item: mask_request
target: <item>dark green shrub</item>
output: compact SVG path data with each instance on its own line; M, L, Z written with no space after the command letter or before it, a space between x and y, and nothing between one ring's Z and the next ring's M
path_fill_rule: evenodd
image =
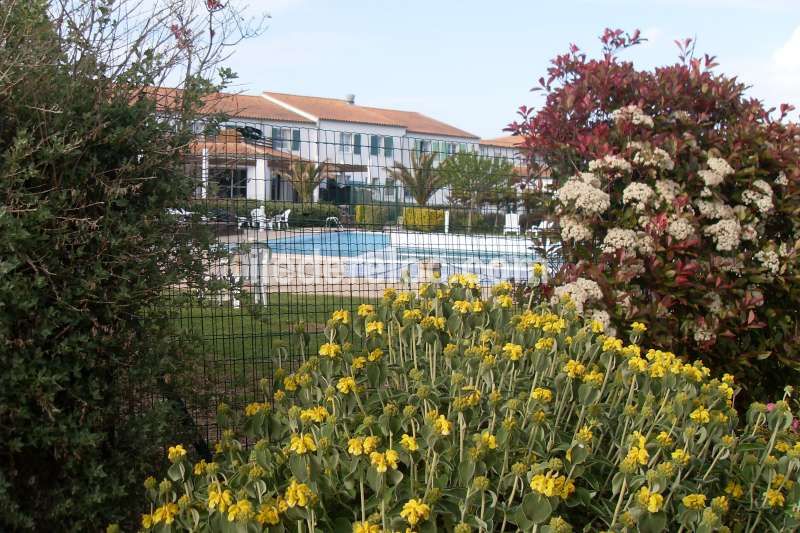
M188 391L195 361L188 359L188 346L173 332L161 301L168 286L198 283L204 271L194 251L209 246L205 234L179 226L166 209L185 204L196 185L182 172L182 152L191 139L191 119L200 95L212 86L202 78L206 62L194 62L180 99L157 106L150 85L175 64L162 65L157 58L175 51L170 47L195 45L171 40L157 53L143 48L120 63L107 55L111 39L120 39L113 16L133 7L102 0L82 8L78 2L53 3L42 0L0 3L0 70L3 74L0 100L0 333L0 531L99 531L110 521L124 520L144 495L137 477L156 462L166 444L185 434Z
M286 209L291 209L289 220L289 227L310 227L323 226L328 217L340 217L340 212L337 206L331 204L319 203L267 202L268 203L261 202L268 218L283 213Z
M356 224L372 228L380 228L388 221L391 213L391 209L389 206L373 205L357 205L355 208L355 220Z

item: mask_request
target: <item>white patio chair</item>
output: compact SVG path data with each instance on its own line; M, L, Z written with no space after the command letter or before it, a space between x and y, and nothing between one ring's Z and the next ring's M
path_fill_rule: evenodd
M262 224L266 225L268 224L268 220L265 213L263 205L255 209L251 210L250 215L250 222L254 228L259 228Z
M520 217L518 213L509 213L505 215L505 222L503 230L503 234L512 233L518 235L520 234Z
M291 212L291 209L287 209L286 211L271 218L268 224L271 229L274 224L279 230L283 224L284 229L289 229L289 216Z

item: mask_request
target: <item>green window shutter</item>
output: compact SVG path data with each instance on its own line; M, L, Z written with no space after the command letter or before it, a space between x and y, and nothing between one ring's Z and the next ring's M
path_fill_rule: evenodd
M414 150L418 155L421 151L421 142L419 139L415 139L417 140L414 140Z
M370 142L370 154L376 157L379 153L380 143L380 137L377 135L372 135Z
M361 151L361 135L359 134L354 134L353 139L353 144L354 146L353 153L357 155L360 155Z
M298 129L293 129L292 132L292 150L295 151L299 151L300 147L300 130Z
M391 137L384 137L384 156L389 157L393 156L393 138Z
M466 144L464 143L460 143L459 146L459 152L466 152Z
M278 149L276 148L280 148L279 144L280 140L280 129L276 127L273 126L271 135L272 141L272 147Z

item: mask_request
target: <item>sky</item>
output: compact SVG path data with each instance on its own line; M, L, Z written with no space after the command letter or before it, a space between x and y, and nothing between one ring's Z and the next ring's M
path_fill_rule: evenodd
M674 39L696 38L696 53L717 55L718 70L750 84L749 94L774 107L784 102L800 104L800 0L480 0L248 0L251 13L266 12L271 16L264 34L240 44L227 63L240 76L232 90L255 94L263 90L339 98L355 93L357 104L418 111L487 139L505 134L502 129L514 120L519 105L538 106L542 101L541 93L530 92L555 55L564 53L573 42L592 57L600 54L599 36L605 27L641 30L648 42L621 55L644 70L678 61Z

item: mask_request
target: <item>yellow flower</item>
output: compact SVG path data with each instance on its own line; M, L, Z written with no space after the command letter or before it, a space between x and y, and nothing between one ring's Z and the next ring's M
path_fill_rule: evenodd
M679 449L672 452L671 456L673 460L683 466L687 465L689 462L691 457L689 453L684 449Z
M293 507L297 506L302 507L306 507L313 497L313 493L307 485L303 483L299 483L293 478L286 490L285 496L287 507Z
M453 309L461 314L465 314L470 312L472 308L471 302L464 300L458 300L453 303Z
M320 356L327 357L333 359L341 354L341 346L335 343L325 343L321 345L318 352ZM290 387L285 387L288 389Z
M544 272L544 266L540 263L536 262L538 263L534 263L533 268L533 274L536 276L542 276Z
M522 345L510 343L506 343L503 348L503 351L508 358L512 361L516 361L520 359L522 355L523 349Z
M716 511L720 513L724 513L728 511L729 507L729 503L727 497L723 496L719 496L712 499L711 504L712 508Z
M636 333L642 333L646 331L647 331L647 327L644 323L638 322L633 322L631 325L631 329Z
M373 466L375 466L377 473L385 473L387 470L387 463L386 458L384 454L379 452L372 452L370 455L370 461Z
M384 453L385 458L388 465L393 469L398 469L398 464L399 456L398 452L392 449L387 449Z
M352 531L354 533L381 533L381 527L376 524L371 524L368 522L363 521L361 522L357 522L353 524Z
M710 414L708 410L701 406L699 407L690 414L690 419L700 424L705 424L710 422Z
M473 313L477 313L482 311L483 309L483 305L481 301L479 300L475 300L472 302L472 306L471 310Z
M488 431L484 431L481 435L481 443L485 446L492 450L497 449L497 441L495 436Z
M592 370L584 375L582 379L584 383L588 383L594 386L599 387L601 386L604 379L604 374L596 370Z
M386 288L383 293L383 299L386 300L391 301L395 299L396 297L397 292L395 289L391 288Z
M405 309L402 316L403 320L418 321L422 320L422 312L418 309Z
M651 492L648 487L640 487L637 497L637 500L640 505L648 510L649 513L656 513L660 511L663 505L663 496L660 494Z
M312 408L304 409L300 414L300 420L303 422L311 422L322 423L328 418L329 414L328 410L323 406L318 406Z
M307 453L316 451L317 449L315 442L312 435L308 433L304 434L292 434L290 441L289 449L298 455L303 455Z
M616 351L621 352L623 349L622 341L612 336L609 336L603 340L602 351Z
M446 436L450 434L452 430L453 424L452 422L448 421L444 415L439 415L434 421L433 425L436 432L442 436Z
M410 302L413 295L409 292L403 292L398 295L395 300L395 304L405 304Z
M241 521L245 521L252 517L253 513L252 504L247 500L239 500L228 509L228 522Z
M367 357L370 362L374 362L379 361L382 357L384 353L380 348L376 348L370 352Z
M647 361L643 358L636 356L638 357L632 357L628 360L628 364L629 368L630 368L636 372L641 373L646 371L648 367Z
M663 447L667 447L672 446L673 440L669 434L665 431L661 431L656 438L657 443Z
M174 446L169 447L168 452L168 459L173 463L177 462L184 457L187 453L182 445L179 444Z
M626 457L626 460L635 464L644 465L648 464L649 458L649 453L644 447L640 447L634 446L629 451Z
M513 306L513 299L511 296L507 295L501 295L496 298L496 300L501 308L509 308Z
M536 387L532 392L530 396L532 400L536 401L540 401L542 403L548 403L552 401L553 395L552 391L546 388Z
M593 438L593 433L591 427L584 425L578 432L575 439L584 444L588 444L592 442Z
M358 370L362 369L366 366L367 360L367 358L363 356L360 356L353 359L352 366L353 370Z
M233 503L233 498L232 493L228 490L220 491L217 487L213 486L209 488L208 497L208 508L212 511L217 509L223 514L229 506Z
M705 507L706 503L706 496L702 494L694 493L683 497L682 502L684 506L688 509L697 510L701 510Z
M430 515L430 507L421 500L417 499L411 499L406 503L405 503L400 513L401 517L405 519L411 526L414 526L421 521L427 520Z
M333 322L344 324L348 324L350 320L349 311L342 309L333 312L331 318Z
M542 337L535 342L534 348L537 350L547 350L552 349L555 343L554 339L550 337Z
M366 436L363 441L363 449L365 454L371 453L372 451L376 450L379 443L380 442L380 438L376 436Z
M153 514L144 514L142 515L141 516L141 520L142 528L146 530L151 528L154 524L154 518Z
M269 525L277 525L280 521L279 510L274 500L270 500L268 503L264 503L260 506L258 515L256 517L257 522L262 525L266 524Z
M369 335L374 333L378 335L382 335L384 330L384 323L380 321L371 321L366 324L366 334Z
M426 316L428 317L424 317L420 323L424 329L437 329L441 331L445 330L446 324L446 319L443 317Z
M550 472L547 474L537 474L531 479L530 484L532 490L548 497L557 496L565 500L575 491L575 486L573 480L568 480L565 476L560 475L556 472Z
M580 377L584 374L586 369L584 365L575 360L571 359L565 364L562 370L566 373L568 377L573 379Z
M348 453L354 456L359 456L364 453L363 444L363 438L359 437L355 437L348 440Z
M283 390L279 390L274 393L273 397L276 402L278 402L282 401L285 397L285 393Z
M410 452L416 451L419 449L419 445L414 437L407 434L403 434L400 440L401 445Z
M370 304L360 304L357 311L358 316L363 317L367 317L375 313L374 306Z
M157 524L163 522L168 525L172 523L175 517L179 512L178 505L170 502L158 507L152 515L152 523Z
M730 496L735 499L740 499L744 495L744 491L743 486L739 484L732 481L729 481L725 487L724 492Z
M265 403L254 402L249 404L245 407L245 416L253 416L257 414L263 410L264 411L268 410L269 406Z
M355 380L353 377L345 377L340 379L337 383L337 388L341 394L348 394L351 392L355 392L357 388Z
M200 476L206 473L206 469L207 465L206 460L202 459L197 463L195 464L193 469L194 475L199 476Z
M785 504L785 498L783 494L778 490L772 489L768 489L765 494L765 500L768 506L772 508L781 507Z

